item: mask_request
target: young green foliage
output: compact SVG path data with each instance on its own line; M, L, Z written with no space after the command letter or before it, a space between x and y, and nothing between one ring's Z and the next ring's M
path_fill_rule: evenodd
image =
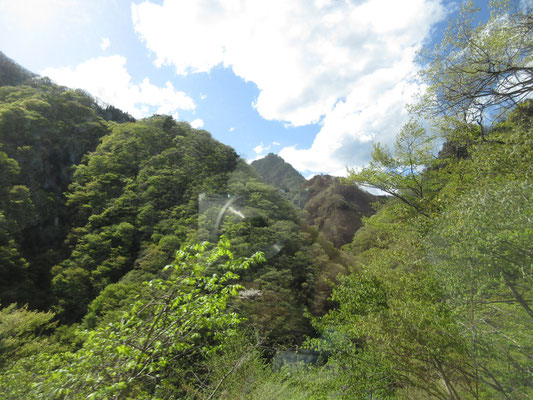
M147 294L137 300L120 319L85 333L86 338L81 349L73 353L50 355L45 354L15 364L0 377L0 388L8 393L23 392L27 398L63 398L156 399L164 393L182 394L187 382L183 378L202 374L196 363L223 346L224 338L233 334L241 319L237 314L226 310L229 299L237 295L242 286L234 282L239 278L237 273L264 259L260 252L247 259L235 259L229 248L229 241L223 236L217 246L208 251L208 244L199 244L177 252L175 263L166 267L161 278L146 282ZM16 375L26 368L31 368L34 374L43 371L41 375L33 378L35 382L24 387L16 383Z
M55 326L55 323L51 322L54 317L53 312L41 312L29 310L27 305L18 309L15 303L5 307L0 310L0 369L17 359L30 356L36 354L46 348L50 344L50 340L44 336L39 335L45 331L51 331Z
M533 16L526 11L518 10L513 11L509 1L491 1L492 10L491 17L486 23L476 26L474 22L476 10L471 0L464 5L458 20L451 24L443 40L434 49L421 54L421 61L426 65L421 74L422 78L429 86L427 94L420 103L419 108L434 116L441 116L469 123L478 123L483 137L485 120L495 121L508 110L528 97L533 89L533 51Z
M532 355L528 350L533 344L533 313L531 301L533 294L533 252L531 246L533 242L533 185L529 182L511 182L498 185L481 185L465 195L445 212L435 223L432 231L427 240L428 257L433 261L436 275L465 337L469 346L469 363L475 371L475 380L479 390L499 396L516 399L527 398L533 388L531 376Z
M347 180L361 185L378 189L398 199L424 216L429 217L436 205L432 203L435 183L434 175L439 171L435 170L427 170L427 168L436 166L439 162L434 155L436 143L435 137L427 133L425 129L416 121L411 121L404 126L398 135L393 152L381 144L375 144L372 154L372 159L369 165L360 171L350 170L350 174Z

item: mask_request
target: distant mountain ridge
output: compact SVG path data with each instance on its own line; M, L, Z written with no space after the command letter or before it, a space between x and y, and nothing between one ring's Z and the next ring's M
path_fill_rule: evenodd
M251 165L265 182L280 189L288 199L292 201L304 211L304 216L307 222L315 227L320 231L338 248L352 241L353 235L362 225L362 216L370 216L375 212L371 204L377 202L379 198L353 185L343 185L339 178L328 175L319 175L307 180L288 163L279 156L271 153L262 159L254 161Z

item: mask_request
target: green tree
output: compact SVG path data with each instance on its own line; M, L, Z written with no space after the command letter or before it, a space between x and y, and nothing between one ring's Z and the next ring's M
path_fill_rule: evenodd
M82 347L77 352L52 355L48 354L24 359L8 368L0 378L0 387L8 396L14 394L27 398L74 399L87 397L121 399L153 399L183 396L190 386L194 387L194 379L204 373L198 367L199 362L223 346L225 339L233 334L240 321L239 316L226 309L229 299L237 294L242 287L234 282L238 279L238 272L263 259L260 252L247 259L235 259L229 249L229 241L222 237L217 246L209 251L207 243L178 251L175 263L164 268L163 277L146 282L147 290L120 319L85 333L85 340ZM33 384L23 380L17 381L19 374L27 368L31 371Z
M0 370L16 360L25 357L33 356L44 350L51 351L52 342L44 333L53 329L56 324L52 322L54 315L52 312L39 312L29 310L27 305L17 309L16 303L8 306L0 309Z
M347 181L378 189L394 197L426 217L430 217L436 206L434 202L435 188L439 183L434 176L440 171L434 167L439 166L439 160L434 157L436 142L435 136L430 134L416 121L411 121L404 126L397 137L393 152L381 144L375 144L372 153L372 160L368 166L359 171L351 169Z
M5 217L0 232L7 226L7 234L0 238L1 257L8 260L0 264L10 271L10 277L1 280L9 286L0 292L5 303L14 302L28 303L33 307L47 308L50 304L50 268L64 257L64 242L69 224L63 193L71 181L72 175L71 167L79 162L86 152L94 150L100 137L107 133L107 124L94 112L95 101L87 95L72 91L35 78L22 86L0 86L0 166L1 171L0 186L0 213ZM24 282L25 290L17 288L19 282Z
M463 366L464 347L449 307L443 302L438 282L433 276L420 244L420 231L416 224L422 217L407 222L402 218L391 219L394 213L388 210L366 220L367 226L380 233L380 247L374 247L357 256L354 271L349 275L340 279L340 284L335 287L331 299L335 306L330 312L315 323L323 338L310 341L310 345L332 353L328 364L338 372L335 376L337 388L342 388L343 398L409 398L408 392L415 390L422 394L420 398L459 399L468 395L470 388L469 370ZM384 209L402 209L397 203L390 202Z
M531 301L533 294L533 253L531 246L533 239L533 185L529 182L511 182L499 185L481 185L462 197L460 201L451 207L435 222L433 230L427 241L429 256L433 261L434 270L458 321L463 330L462 335L469 338L469 362L474 369L480 392L492 393L502 398L525 399L533 392L533 380L531 374L532 356L529 350L533 345L533 313Z
M1 173L0 182L0 300L7 303L23 299L29 300L27 293L32 285L28 273L29 265L27 261L21 254L21 243L24 230L30 227L35 217L34 208L27 186L15 185L20 171L20 165L12 158L2 151L2 146L0 142L0 169Z
M450 123L454 120L479 124L483 139L485 131L483 127L486 122L496 121L507 111L526 99L533 89L533 68L531 64L533 60L533 18L529 10L513 10L508 1L491 1L492 10L490 19L484 24L475 26L475 8L472 1L468 1L462 9L459 18L451 24L442 41L433 49L421 53L421 61L425 66L421 73L422 78L429 86L427 94L420 103L420 108L434 116L444 116Z

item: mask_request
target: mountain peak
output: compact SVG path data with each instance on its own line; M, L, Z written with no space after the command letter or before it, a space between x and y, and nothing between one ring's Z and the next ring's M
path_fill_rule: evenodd
M295 169L290 164L286 162L279 156L273 153L269 153L268 155L261 159L252 162L251 165L262 179L269 184L279 188L286 193L291 200L293 199L291 194L296 190L299 191L301 185L305 182L305 178Z

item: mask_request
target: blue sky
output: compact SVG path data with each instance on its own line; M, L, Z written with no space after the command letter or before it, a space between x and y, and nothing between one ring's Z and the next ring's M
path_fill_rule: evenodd
M416 76L415 54L420 47L439 40L448 20L457 12L459 3L439 0L183 0L134 0L0 0L0 50L23 66L66 86L83 88L95 96L140 118L156 113L169 114L210 132L217 139L234 147L239 154L250 161L271 152L278 153L306 176L318 173L346 174L346 167L358 167L368 162L373 141L391 144L407 117L404 107L421 88ZM487 1L479 0L480 19L487 19Z

